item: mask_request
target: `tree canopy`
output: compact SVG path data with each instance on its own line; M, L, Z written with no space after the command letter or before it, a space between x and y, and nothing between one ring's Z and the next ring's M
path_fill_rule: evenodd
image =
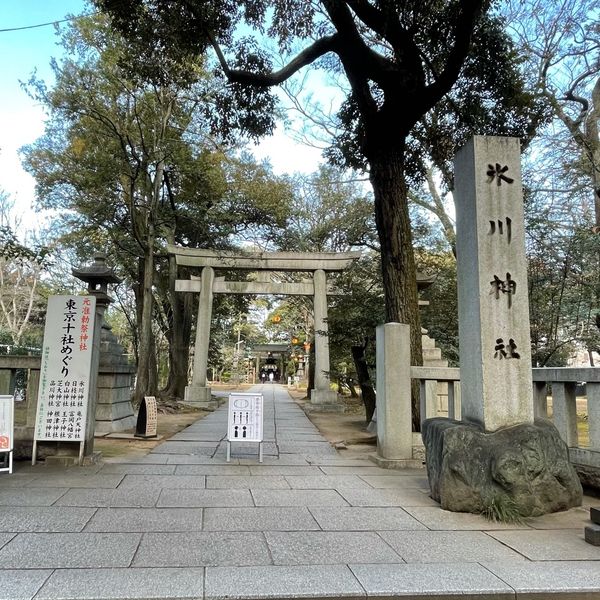
M212 124L225 136L240 126L252 137L271 132L275 120L273 88L308 66L337 70L345 76L348 93L339 115L342 132L336 141L336 150L347 164L358 164L367 170L373 188L375 220L382 253L382 273L387 320L411 324L411 349L413 364L421 364L421 345L415 268L408 203L408 181L418 149L410 140L418 137L415 129L462 77L462 100L487 114L497 109L487 84L518 83L511 46L501 29L501 23L489 16L489 0L435 0L425 3L415 0L325 0L309 2L302 0L257 0L208 2L201 0L95 0L96 5L111 15L113 25L125 35L136 57L144 57L133 67L151 80L157 75L153 67L163 59L181 66L212 48L222 77L229 83L214 95ZM264 45L265 37L273 41L286 62L276 71ZM503 116L495 121L503 126L510 120ZM418 405L414 398L415 426L418 420ZM519 98L529 101L523 91Z
M54 64L56 83L49 89L35 78L31 83L32 94L44 104L50 114L44 135L24 151L26 168L36 177L40 205L60 211L62 241L82 250L86 260L97 249L111 249L111 259L135 293L138 358L137 396L157 393L155 322L168 340L174 395L182 396L187 377L192 315L192 299L174 294L175 262L166 258L165 244L223 247L232 245L231 235L245 233L250 227L266 236L273 229L285 224L290 193L286 181L276 179L265 166L258 164L248 155L234 152L212 140L196 109L203 88L167 77L161 85L143 82L123 67L122 60L129 50L121 36L109 29L103 16L79 19L62 36L68 57ZM199 83L210 78L197 59L193 65Z

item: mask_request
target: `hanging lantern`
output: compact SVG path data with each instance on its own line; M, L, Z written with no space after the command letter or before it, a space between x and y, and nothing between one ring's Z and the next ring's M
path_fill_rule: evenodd
M311 347L311 343L309 342L305 342L304 345L304 349L306 353L309 353Z
M291 342L293 345L297 345L299 343L299 339L297 337L293 337L291 341Z
M281 316L279 315L274 315L271 320L272 322L272 323L276 324L280 322L281 320Z

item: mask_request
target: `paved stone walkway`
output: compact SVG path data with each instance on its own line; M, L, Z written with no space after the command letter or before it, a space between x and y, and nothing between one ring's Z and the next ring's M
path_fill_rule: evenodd
M532 520L527 526L517 527L489 523L478 516L445 512L429 498L425 471L384 471L366 460L346 459L326 442L282 386L268 384L254 388L265 396L265 460L258 464L255 446L233 446L232 462L225 463L226 405L158 446L144 458L107 463L100 467L56 469L18 464L14 475L0 474L0 600L86 599L91 600L139 599L296 598L415 598L557 598L600 599L600 548L584 543L583 530L589 516L588 505L600 505L600 499L585 498L584 507Z

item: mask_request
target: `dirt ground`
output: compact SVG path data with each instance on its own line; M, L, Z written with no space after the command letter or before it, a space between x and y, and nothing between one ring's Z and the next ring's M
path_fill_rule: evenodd
M126 439L103 437L96 437L94 443L94 449L101 452L103 460L119 457L128 456L133 457L146 455L150 450L197 420L207 415L207 411L198 410L182 407L178 412L166 413L159 412L157 422L157 430L159 439L155 440L150 439L146 440L138 438ZM133 434L134 429L123 432Z
M354 456L375 451L376 440L374 435L366 431L364 408L360 400L347 397L340 397L345 407L345 413L324 413L311 411L309 402L306 398L306 391L289 389L290 395L305 411L310 419L328 441L345 454ZM197 420L207 415L208 411L198 410L180 405L176 408L171 405L164 410L159 409L157 422L158 440L128 439L97 437L94 443L94 449L101 452L103 460L107 461L127 455L131 457L142 456L161 443ZM215 390L226 391L234 386L214 385ZM124 433L134 433L133 429Z
M376 434L367 431L366 426L364 406L361 399L356 399L346 396L338 396L339 400L344 406L344 413L318 412L311 410L310 402L306 398L305 391L288 390L293 399L304 409L308 417L327 440L339 450L348 455L354 455L374 452L376 448Z

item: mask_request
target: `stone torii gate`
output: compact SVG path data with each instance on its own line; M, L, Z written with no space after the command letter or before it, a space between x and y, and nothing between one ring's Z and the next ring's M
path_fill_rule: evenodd
M200 293L192 381L186 388L184 402L204 408L212 408L211 391L207 383L208 352L213 298L214 293L293 295L305 295L314 297L315 361L315 387L311 392L311 403L316 404L336 404L336 392L330 390L329 369L329 347L327 317L327 283L326 272L341 271L359 258L361 252L331 253L249 252L230 252L188 248L168 244L167 251L175 256L177 265L202 268L200 279L176 280L176 291ZM224 277L215 278L215 269L240 270L266 272L281 271L312 272L312 279L301 283L258 281L225 281Z

